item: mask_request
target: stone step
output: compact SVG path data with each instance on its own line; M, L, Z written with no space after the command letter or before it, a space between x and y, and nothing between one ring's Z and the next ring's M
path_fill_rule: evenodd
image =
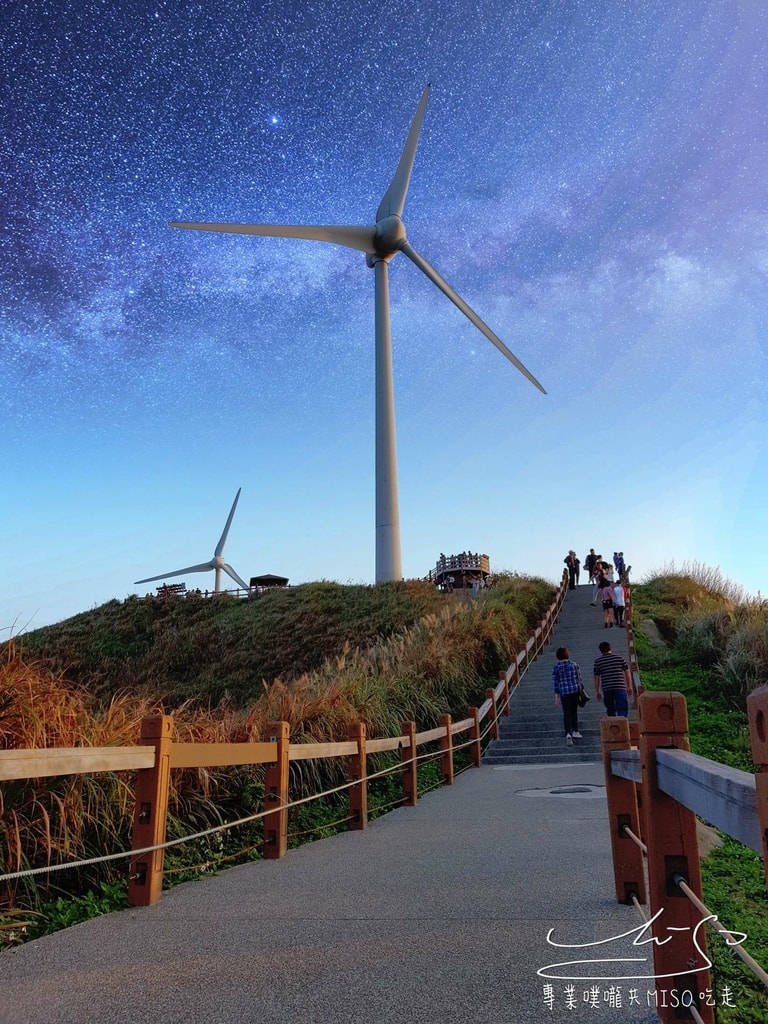
M557 736L547 737L535 742L510 742L500 741L489 745L486 751L497 755L516 754L522 751L534 752L560 748L565 746L565 740L563 734ZM574 744L597 752L601 751L601 746L598 740L586 738L582 734L582 740L574 739Z
M588 763L599 764L602 760L601 755L587 751L580 751L573 746L560 752L544 753L516 756L496 757L492 755L483 756L482 763L487 766L524 765L560 764L575 763Z
M510 695L509 714L499 717L499 740L490 742L483 757L483 764L491 766L584 763L601 764L600 722L605 712L603 703L594 698L591 675L593 662L599 655L598 644L608 639L617 653L627 656L626 632L620 628L603 629L602 609L590 605L591 586L582 586L569 592L551 641L525 672L519 685ZM561 646L567 647L575 661L580 665L586 691L591 698L585 708L579 709L579 725L583 738L566 747L563 734L562 713L553 703L552 668L556 659L556 649Z

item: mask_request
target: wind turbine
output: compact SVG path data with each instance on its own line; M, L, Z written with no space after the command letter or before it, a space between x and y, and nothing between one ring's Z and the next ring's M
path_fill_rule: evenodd
M222 571L228 574L243 589L248 590L249 586L239 576L223 559L223 551L242 488L239 488L234 500L221 537L216 547L213 558L208 562L188 567L138 581L134 585L146 583L194 572L203 572L215 570L215 577L214 592L218 594L221 590L221 577Z
M428 84L423 92L415 114L394 176L376 212L376 224L372 227L344 226L316 226L172 222L169 226L183 229L249 235L296 238L334 243L366 253L367 265L375 271L376 508L376 582L402 578L400 540L388 277L388 263L399 251L409 258L540 392L546 393L542 385L429 263L415 251L407 240L402 215L430 89Z

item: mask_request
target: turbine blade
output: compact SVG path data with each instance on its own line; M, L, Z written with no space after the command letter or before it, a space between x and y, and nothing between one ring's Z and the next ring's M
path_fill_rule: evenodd
M231 566L226 563L222 563L221 567L223 571L227 573L231 578L237 582L240 587L246 590L250 589L248 584L233 570Z
M211 571L214 567L213 561L177 570L137 581L133 584L135 585L161 580L194 572Z
M235 498L225 525L224 530L214 552L214 560L220 557L223 551L239 498L241 492L241 488L239 488Z
M169 222L169 227L190 230L261 236L294 238L329 242L367 253L375 253L373 229L353 226L305 226L283 225L256 225L219 223Z
M431 87L428 83L423 92L420 101L410 127L404 148L395 174L380 204L376 214L377 222L383 218L390 216L401 216L405 202L416 151Z
M432 266L415 251L409 243L405 242L401 247L401 251L432 281L497 348L528 380L544 394L546 394L544 387L484 322L437 272Z

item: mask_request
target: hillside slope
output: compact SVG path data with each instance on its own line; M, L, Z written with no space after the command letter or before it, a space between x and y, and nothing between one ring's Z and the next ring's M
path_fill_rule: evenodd
M363 649L414 624L426 615L440 610L450 598L420 580L368 586L352 586L322 582L269 591L249 599L237 599L224 595L214 600L191 596L164 602L154 597L114 600L57 624L26 634L21 641L26 656L41 660L71 680L87 686L91 693L105 699L124 688L175 704L192 697L214 705L225 695L237 705L247 704L261 694L264 683L279 677L286 681L319 668L327 659L339 656L347 646Z

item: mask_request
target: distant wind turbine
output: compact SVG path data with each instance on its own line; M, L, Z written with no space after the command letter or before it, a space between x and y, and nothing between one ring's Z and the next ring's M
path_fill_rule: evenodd
M296 238L334 243L366 253L367 265L375 270L375 379L376 401L376 582L402 579L399 519L388 278L388 263L399 251L408 257L461 311L531 383L545 394L543 386L425 259L416 252L407 240L402 214L430 90L429 84L424 90L409 130L396 172L378 208L374 227L340 226L256 225L240 224L173 222L168 226L185 229L249 235Z
M214 592L218 593L222 590L221 583L221 577L222 571L228 574L243 589L248 591L249 587L233 569L230 565L223 561L223 552L241 491L240 487L236 495L220 539L215 549L214 556L210 561L141 580L134 583L136 585L188 574L195 572L204 572L215 570L215 577Z

